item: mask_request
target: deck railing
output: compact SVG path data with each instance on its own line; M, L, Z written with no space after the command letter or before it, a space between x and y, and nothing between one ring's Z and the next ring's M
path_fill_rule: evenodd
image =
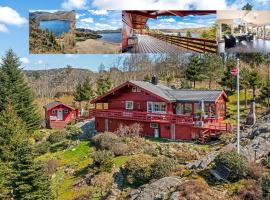
M168 43L173 44L177 46L183 47L197 52L204 53L208 52L212 53L216 53L218 47L217 42L216 40L201 38L194 38L177 36L161 34L148 32L146 32L143 34L149 35L156 38L164 41Z
M125 119L138 121L153 122L172 122L176 124L193 124L193 118L192 116L180 115L171 114L153 113L144 112L136 111L115 110L109 110L91 109L89 112L89 116L94 117L102 117L120 119L126 120Z

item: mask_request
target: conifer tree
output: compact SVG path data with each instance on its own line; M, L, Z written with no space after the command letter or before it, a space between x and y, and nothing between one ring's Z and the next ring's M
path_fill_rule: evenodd
M92 99L94 97L94 93L91 82L90 83L90 79L91 78L87 77L84 82L83 85L83 99L84 101L88 101Z
M25 123L27 127L28 131L32 131L38 128L40 124L40 116L38 112L34 103L34 97L32 92L26 83L25 78L22 71L19 67L20 67L20 63L19 59L12 50L9 50L3 58L3 63L0 67L0 78L1 82L0 93L0 112L4 110L8 103L10 101L14 108L17 114Z
M18 147L19 146L20 146L24 139L27 138L27 128L25 124L22 120L23 119L19 118L10 103L8 103L5 109L0 114L0 159L5 162L10 162L14 161L15 157L14 153Z
M193 82L193 86L195 89L196 85L196 81L201 81L203 79L202 66L202 59L200 59L197 55L193 55L189 58L189 62L185 71L186 79Z
M13 165L14 176L12 180L13 193L14 199L27 200L50 200L54 199L50 186L48 178L45 174L42 165L34 162L34 157L32 149L26 141L20 146L16 152L16 160Z
M269 77L266 81L266 82L262 88L261 90L261 94L262 98L268 99L267 100L267 104L269 108L270 104L270 79Z
M81 103L83 101L84 91L83 93L83 88L81 83L79 83L76 87L75 91L73 95L74 96L74 100Z
M10 179L11 171L9 165L9 163L2 162L0 158L0 199L11 199L11 191L12 191L10 183Z
M97 89L96 93L98 96L103 94L110 90L111 88L112 90L112 85L113 87L112 81L109 76L106 76L102 75L97 79L96 83L97 85Z
M220 82L219 83L220 85L229 89L230 89L231 92L234 91L234 90L236 86L236 79L235 77L231 75L231 70L236 67L236 60L234 59L229 58L226 63L226 70L225 70Z

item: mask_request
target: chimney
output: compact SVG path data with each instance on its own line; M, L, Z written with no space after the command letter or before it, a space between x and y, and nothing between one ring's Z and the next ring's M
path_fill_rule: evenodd
M156 75L153 75L151 79L151 83L154 85L157 85L158 83L158 79Z

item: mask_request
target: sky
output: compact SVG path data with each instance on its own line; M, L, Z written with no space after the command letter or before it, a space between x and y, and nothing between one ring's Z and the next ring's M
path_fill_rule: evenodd
M119 10L77 10L76 13L76 27L79 28L85 28L93 30L113 30L117 29L122 28L122 12Z
M210 15L198 16L187 16L183 17L173 16L161 16L156 19L149 19L147 23L150 29L174 29L193 28L210 27L215 23L216 19L216 14L208 14Z
M46 69L64 67L68 64L80 68L86 68L95 71L97 71L101 63L107 66L111 66L119 56L127 56L125 55L30 55L28 48L28 14L29 10L108 10L123 10L183 10L193 9L202 10L214 10L239 9L248 2L252 5L254 9L263 10L270 9L270 0L0 0L0 57L2 57L8 49L12 48L20 58L24 69ZM93 18L94 21L96 16L94 16L90 11L89 18Z

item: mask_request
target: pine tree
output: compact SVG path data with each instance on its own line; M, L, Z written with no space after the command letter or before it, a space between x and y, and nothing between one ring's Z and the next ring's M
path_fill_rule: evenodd
M257 70L252 70L250 73L248 80L248 85L249 83L250 88L252 88L253 94L253 100L255 100L256 96L256 89L262 86L262 78L258 72Z
M192 36L190 31L188 30L187 32L186 30L185 37L187 37L191 38Z
M87 77L84 82L83 85L83 101L87 101L91 100L94 96L94 93L91 82L90 83L90 79L91 78Z
M22 119L18 117L15 111L11 105L7 103L6 109L1 112L0 115L0 159L5 162L9 162L14 161L15 157L14 153L18 147L27 136L27 128L25 124L22 120Z
M101 75L97 80L96 82L97 86L97 89L96 94L99 96L105 93L111 89L113 85L112 82L112 81L109 76L105 76Z
M78 83L78 85L76 87L74 94L73 93L74 99L75 101L80 103L80 109L81 107L81 102L83 101L84 97L82 84L80 83Z
M224 72L223 77L222 77L220 82L218 83L222 86L228 88L232 92L236 86L236 79L235 77L231 75L231 70L236 67L236 60L230 58L230 59L227 60L226 65L226 70Z
M2 162L0 158L0 199L12 199L11 196L12 195L11 193L12 189L10 184L11 172L9 164L10 163Z
M15 199L26 200L37 200L35 199L44 200L50 200L54 199L51 191L49 182L48 178L45 174L41 164L34 162L34 157L31 146L26 142L20 146L16 152L16 160L13 165L14 176L12 179L13 195Z
M196 85L196 81L201 81L203 79L202 66L202 59L201 59L196 55L191 55L193 56L189 57L189 62L186 68L185 73L187 80L191 81L193 82L193 86L195 89Z
M261 97L265 99L267 99L267 104L269 108L270 104L270 79L269 77L266 81L266 82L262 88L261 91Z
M19 59L12 50L9 50L3 58L3 63L0 68L0 77L1 83L0 92L0 101L1 105L0 108L0 112L5 109L9 100L14 108L18 116L22 118L22 119L26 124L28 131L32 131L37 129L40 124L40 116L36 109L36 105L34 105L34 97L32 92L26 83L25 78L22 71L19 67L20 67L20 63Z

